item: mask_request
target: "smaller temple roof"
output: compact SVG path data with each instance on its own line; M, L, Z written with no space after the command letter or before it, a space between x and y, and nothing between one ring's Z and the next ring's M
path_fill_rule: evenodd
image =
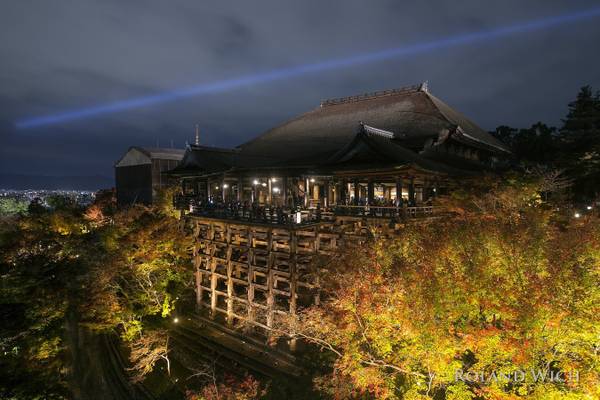
M163 148L148 148L136 146L132 146L127 151L115 164L115 167L120 167L137 165L150 164L155 159L180 161L183 157L185 153L185 149Z
M467 175L471 173L423 157L412 150L404 147L384 130L361 124L353 140L328 159L325 165L334 170L386 167L390 168L409 167L434 173L460 175Z

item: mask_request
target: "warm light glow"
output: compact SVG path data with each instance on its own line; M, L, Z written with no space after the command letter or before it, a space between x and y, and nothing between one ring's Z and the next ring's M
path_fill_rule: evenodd
M256 185L260 184L259 183L259 181L255 179L254 181L253 179L253 184Z
M260 184L264 187L265 187L268 185L265 183Z
M587 210L591 210L592 208L592 206L587 206Z
M219 186L216 186L215 189L219 189Z
M225 189L229 187L229 185L227 184L223 184L223 188L225 188Z
M313 179L312 177L310 180L311 183L314 183L315 181L314 177Z
M574 215L575 218L580 218L581 214L580 216L580 213L576 212Z
M178 323L179 321L179 320L176 316L173 320L174 323Z
M274 187L273 190L274 193L279 193L280 189L278 187Z
M277 179L275 178L271 178L271 180L273 183L277 182Z

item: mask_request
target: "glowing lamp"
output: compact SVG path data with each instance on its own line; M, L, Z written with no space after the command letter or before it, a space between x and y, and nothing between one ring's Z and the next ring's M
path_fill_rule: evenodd
M179 321L179 320L176 316L173 320L174 323L178 323Z
M586 207L588 209L586 210L591 210L592 209L592 205L591 207L590 205Z
M574 214L575 219L576 218L580 218L581 214L577 212Z
M254 181L253 179L253 184L256 185L260 184L259 183L259 181L255 179Z
M310 180L311 183L314 183L315 181L314 177L313 179L312 177Z

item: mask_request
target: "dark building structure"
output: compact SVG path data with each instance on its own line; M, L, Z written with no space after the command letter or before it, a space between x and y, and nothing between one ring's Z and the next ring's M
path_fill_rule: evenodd
M182 179L183 206L199 212L234 202L287 209L319 207L323 210L335 207L417 206L426 203L439 189L443 190L459 178L506 166L511 153L507 147L487 132L431 94L426 84L411 87L324 101L317 109L301 115L234 149L223 149L192 145L188 148L180 165L171 172Z
M431 94L425 83L416 86L324 101L315 109L299 116L233 149L225 149L194 145L189 146L180 164L169 173L181 179L181 193L175 200L189 224L193 227L197 304L214 318L222 316L230 323L239 321L269 332L281 315L294 315L299 308L319 302L319 260L334 254L340 246L364 239L371 227L386 229L388 233L400 232L405 223L431 217L442 211L436 207L436 197L477 178L484 171L494 171L507 167L512 155L507 147L473 122Z
M153 148L131 147L115 165L115 177L118 205L123 206L131 205L135 203L151 204L158 190L165 187L174 182L172 177L164 172L174 169L182 158L184 154L184 150L180 149L164 148Z

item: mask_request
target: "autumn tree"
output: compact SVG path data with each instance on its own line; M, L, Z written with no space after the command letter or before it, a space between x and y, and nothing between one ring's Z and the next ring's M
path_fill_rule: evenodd
M32 210L29 215L0 220L0 272L2 279L0 286L0 350L3 354L0 358L0 369L3 375L0 381L0 398L68 398L67 377L64 361L64 333L65 319L79 278L84 270L80 249L86 245L87 229L78 210L66 208L50 213L41 208Z
M579 220L563 215L543 199L540 188L553 186L544 182L511 178L480 193L457 193L448 203L454 203L455 215L429 224L407 224L398 236L389 239L375 230L371 241L357 248L351 248L338 258L323 277L324 303L305 311L291 331L333 355L333 374L315 380L323 392L335 398L470 399L591 399L600 396L600 361L598 354L600 331L600 225L593 214Z
M132 350L134 379L139 380L150 371L158 360L168 361L168 340L164 325L170 323L181 295L191 286L192 278L189 245L177 219L160 209L136 206L117 212L111 219L112 223L106 223L96 230L96 245L88 247L86 258L90 267L86 277L87 294L80 306L84 324L93 329L103 331L116 329Z

